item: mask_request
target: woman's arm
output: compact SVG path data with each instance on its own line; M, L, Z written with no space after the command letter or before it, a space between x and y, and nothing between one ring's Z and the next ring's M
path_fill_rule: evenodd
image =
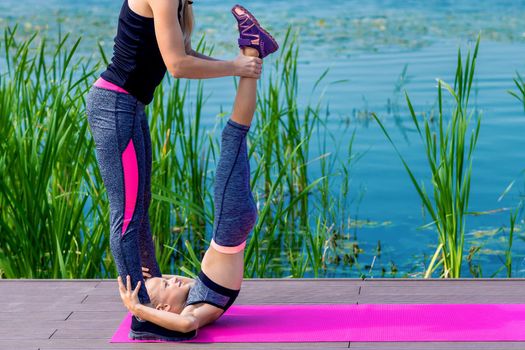
M189 78L194 79L211 78L229 76L243 76L255 78L259 78L262 59L240 55L233 61L227 60L210 60L204 59L187 54L184 43L182 30L178 21L178 1L168 0L147 0L153 13L156 38L164 62L170 74L176 78Z
M195 51L192 49L190 49L190 55L194 56L195 57L207 60L219 61L220 60L213 57L208 56Z
M183 34L178 21L178 1L168 0L148 0L153 13L155 32L160 51L164 62L170 74L176 78L196 78L194 79L220 77L234 75L234 67L232 61L208 61L198 58L186 54L183 39Z
M186 53L192 56L203 59L208 60L218 61L219 59L202 54L192 49L191 44L191 39L190 37L187 41L185 49Z

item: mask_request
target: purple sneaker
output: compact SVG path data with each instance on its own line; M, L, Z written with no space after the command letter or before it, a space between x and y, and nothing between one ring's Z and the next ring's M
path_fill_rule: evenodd
M268 32L261 27L253 15L246 9L240 5L236 4L231 11L237 21L240 35L238 42L239 47L245 46L255 48L259 53L259 58L263 58L276 51L279 47L278 43L275 40Z

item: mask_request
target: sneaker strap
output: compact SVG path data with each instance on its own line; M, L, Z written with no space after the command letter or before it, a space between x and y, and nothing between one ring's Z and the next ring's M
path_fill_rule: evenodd
M251 40L247 38L239 38L238 41L239 46L248 46L252 44Z

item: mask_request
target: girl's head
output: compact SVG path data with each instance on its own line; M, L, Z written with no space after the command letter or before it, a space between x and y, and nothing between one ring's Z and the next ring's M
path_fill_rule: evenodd
M157 277L145 279L145 285L151 302L156 309L163 310L175 313L181 313L186 303L189 291L194 284L194 282L189 283L181 280L175 277L168 279Z
M179 0L184 2L183 9L183 13L181 26L184 38L185 45L186 47L190 39L194 26L194 17L192 9L192 5L188 4L188 0Z

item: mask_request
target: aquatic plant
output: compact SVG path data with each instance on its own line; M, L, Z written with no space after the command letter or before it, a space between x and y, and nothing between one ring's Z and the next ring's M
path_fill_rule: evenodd
M407 92L406 99L411 117L418 134L421 139L431 175L430 181L432 188L432 194L428 193L423 182L419 182L411 169L401 154L378 116L374 114L375 119L400 158L425 208L433 221L426 226L434 226L438 235L439 243L425 273L425 277L431 277L433 272L440 266L439 277L448 278L460 278L463 252L466 216L468 212L472 167L472 159L479 133L482 118L478 115L473 122L473 128L469 138L468 133L474 114L468 108L469 98L473 80L480 39L479 36L472 57L469 51L464 62L459 48L454 85L452 86L443 81L438 79L438 119L435 131L430 119L424 115L423 126L419 121ZM442 92L444 87L452 97L453 107L450 119L446 125L443 108L444 98Z
M17 28L6 27L1 51L6 63L0 75L0 175L0 277L71 278L116 277L116 268L109 249L109 203L96 161L94 144L85 115L85 94L109 60L99 44L99 59L78 57L77 50L81 38L72 43L68 34L53 41L34 33L28 38L16 36ZM336 212L349 216L347 202L351 166L354 161L352 142L343 145L348 150L346 159L336 161L338 153L324 154L312 159L310 149L314 133L327 128L321 117L321 99L315 90L326 74L321 75L311 94L319 99L299 108L297 66L298 46L290 28L285 35L279 56L275 60L269 79L259 80L258 105L248 146L252 170L252 189L259 208L259 218L246 249L246 277L268 277L318 275L329 270L328 259ZM219 153L218 131L225 121L225 113L219 114L214 130L204 130L202 126L202 109L206 101L202 81L180 80L167 77L157 89L153 103L147 106L152 142L153 161L150 224L159 263L163 272L196 275L204 251L208 247L214 214L212 190L215 166ZM322 175L313 179L308 171L314 163L327 160ZM201 38L196 50L210 54L211 50ZM326 179L339 179L342 187L335 188Z
M0 274L8 277L55 278L67 278L100 275L104 254L108 246L104 228L108 225L107 217L99 205L102 199L101 180L95 169L89 165L94 163L94 144L88 137L88 131L84 116L83 97L96 66L89 65L82 59L72 60L80 39L76 40L70 49L63 48L69 36L60 37L50 57L46 57L47 43L45 39L35 44L36 33L24 40L16 40L17 25L4 31L3 49L7 68L0 77L0 117L2 124L0 135ZM98 224L91 228L90 221Z
M519 73L516 73L517 77L513 79L513 80L515 84L518 89L518 92L513 91L508 89L508 93L515 97L520 101L521 101L523 105L524 111L525 113L525 82Z

